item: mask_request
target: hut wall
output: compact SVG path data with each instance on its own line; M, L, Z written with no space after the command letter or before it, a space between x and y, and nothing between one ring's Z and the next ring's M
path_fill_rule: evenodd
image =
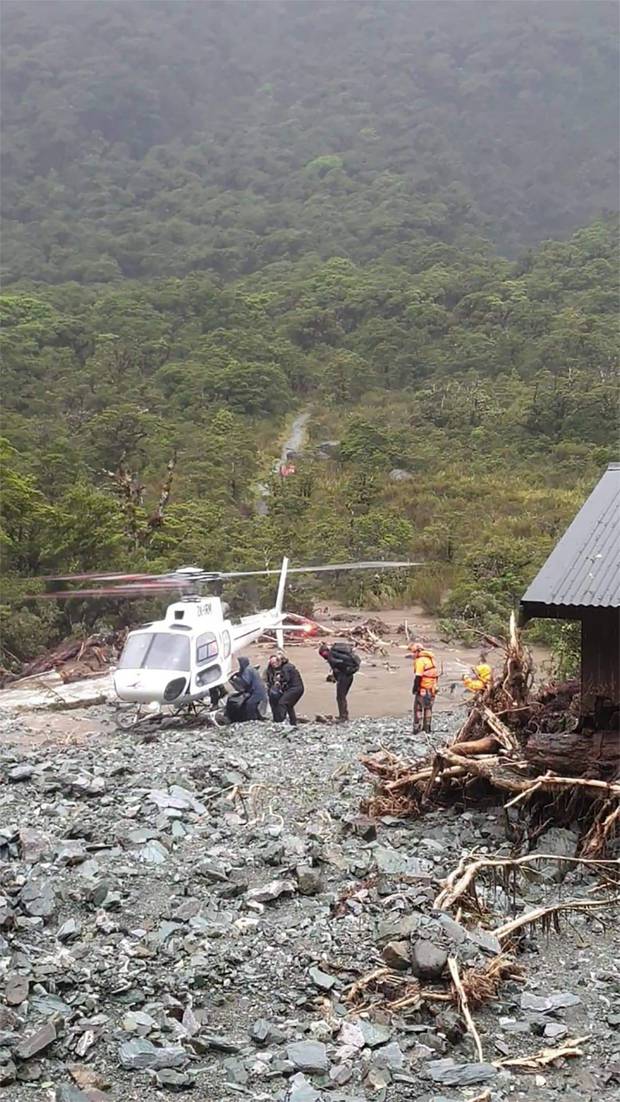
M597 709L597 698L608 698L615 705L620 705L620 614L618 609L599 608L583 609L582 618L582 711L586 714L593 714Z

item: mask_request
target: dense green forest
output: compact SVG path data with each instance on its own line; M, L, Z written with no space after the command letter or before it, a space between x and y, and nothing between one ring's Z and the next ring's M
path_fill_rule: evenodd
M616 6L608 3L193 3L75 2L9 3L3 9L4 152L3 435L2 549L3 553L2 661L11 667L68 631L132 614L115 606L30 604L21 600L41 574L120 567L167 568L187 561L213 567L263 566L287 551L298 561L403 555L428 563L408 579L347 580L345 596L377 604L417 598L444 618L446 631L504 630L509 609L609 460L617 458L616 380L617 324L616 134ZM287 422L298 409L310 409L311 443L295 477L282 481L270 473ZM257 512L258 484L270 480L270 513ZM316 446L328 438L339 442L326 459Z

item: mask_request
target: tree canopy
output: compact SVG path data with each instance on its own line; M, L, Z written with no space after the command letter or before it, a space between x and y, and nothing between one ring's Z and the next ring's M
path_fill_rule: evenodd
M0 302L4 385L0 543L4 565L2 626L4 664L12 664L76 625L119 616L118 607L42 606L22 602L39 575L114 568L167 569L188 561L212 568L264 566L286 552L299 561L408 555L427 564L408 581L348 579L343 593L353 601L421 600L454 630L503 629L510 608L616 450L617 230L615 215L615 5L600 3L280 3L55 2L30 6L8 0L3 9L5 289ZM277 479L272 470L288 422L302 408L310 410L310 444L293 478ZM270 493L268 514L258 506L266 482ZM316 445L337 440L327 455Z

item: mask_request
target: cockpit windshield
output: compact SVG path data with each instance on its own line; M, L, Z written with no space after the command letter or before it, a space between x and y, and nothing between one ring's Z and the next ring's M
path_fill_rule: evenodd
M163 632L139 632L128 637L119 661L119 669L128 669L176 670L190 672L190 646L188 638Z

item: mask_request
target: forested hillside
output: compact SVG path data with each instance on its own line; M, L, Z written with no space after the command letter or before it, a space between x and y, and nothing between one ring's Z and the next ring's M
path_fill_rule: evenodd
M446 619L446 630L504 629L509 609L608 461L616 458L617 236L614 216L616 116L615 6L607 3L482 3L51 3L3 5L5 288L2 300L4 432L2 662L11 666L70 630L118 618L119 608L21 604L40 574L110 568L169 568L188 561L211 567L263 566L285 552L305 561L403 555L429 564L396 590L392 579L349 581L346 596L377 602L418 598ZM258 484L270 475L286 421L300 408L310 409L311 446L294 479L272 479L270 515L257 513ZM328 438L340 443L323 459L313 446Z
M341 255L362 263L378 258L414 271L427 266L435 248L474 247L482 234L506 255L547 237L562 236L617 205L617 6L612 2L576 3L572 0L421 2L223 2L139 0L29 3L6 0L3 6L3 207L6 220L3 261L8 278L96 283L210 270L229 280L282 259Z

